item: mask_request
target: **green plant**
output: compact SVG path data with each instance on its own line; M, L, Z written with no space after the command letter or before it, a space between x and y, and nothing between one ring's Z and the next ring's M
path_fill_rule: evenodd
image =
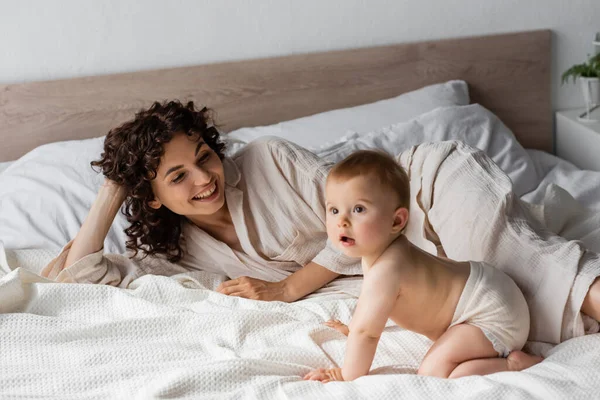
M568 82L571 77L574 83L577 77L586 77L591 78L596 77L600 77L600 52L594 56L589 58L587 62L579 64L574 65L567 70L562 74L562 83Z

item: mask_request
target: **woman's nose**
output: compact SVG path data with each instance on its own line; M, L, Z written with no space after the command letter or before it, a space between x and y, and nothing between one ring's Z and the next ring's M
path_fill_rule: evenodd
M194 174L194 184L198 186L202 186L207 184L210 183L211 179L211 174L206 170L202 168L196 168Z

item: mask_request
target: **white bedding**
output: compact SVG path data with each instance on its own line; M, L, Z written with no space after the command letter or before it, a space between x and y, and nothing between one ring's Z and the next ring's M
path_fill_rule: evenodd
M0 162L0 174L9 167L13 164L12 160L11 162Z
M418 377L414 373L430 342L422 336L388 325L382 337L370 375L351 382L325 384L302 381L301 377L312 368L342 365L346 338L321 323L329 318L349 319L356 300L339 296L324 295L290 304L275 302L260 302L223 296L211 290L222 280L206 273L173 277L146 276L138 280L131 291L106 286L41 282L38 276L19 269L5 277L0 287L0 306L3 312L26 312L2 315L0 330L3 345L0 354L0 394L4 399L25 397L139 399L161 398L346 399L410 399L591 398L600 390L600 363L597 351L600 345L600 334L570 340L552 349L544 349L545 361L522 373L501 373L484 377L470 377L454 380Z
M595 210L600 210L600 172L594 171L581 170L572 164L555 156L539 150L527 150L532 162L538 176L536 189L521 197L526 201L534 203L539 203L543 197L543 193L548 185L553 184L560 186L572 195L582 206Z
M414 373L429 344L428 339L388 324L377 351L371 374L349 383L304 382L300 379L310 368L341 366L346 338L321 324L332 317L348 321L357 300L346 295L322 293L292 304L259 302L227 297L211 291L224 277L203 273L172 278L146 276L134 282L134 289L126 290L100 286L51 283L26 270L38 270L53 250L19 251L0 252L0 267L7 273L0 282L0 397L109 398L243 398L276 399L341 398L407 399L596 398L600 392L600 334L574 339L553 348L539 343L529 343L530 350L547 356L545 361L524 372L448 380L418 377ZM401 124L332 145L339 151L384 143L405 148L415 133L422 132L425 138L453 139L467 126L472 134L461 137L483 147L510 175L516 187L521 188L523 199L538 203L546 200L546 216L561 214L552 220L553 228L565 232L573 238L585 238L592 248L600 239L597 211L600 207L600 173L578 170L570 164L542 152L522 150L502 124L483 110L471 109L471 114L464 114L465 107L453 110L441 109L420 117L418 123ZM439 121L460 121L462 114L463 126L446 127ZM328 147L320 150L323 156L340 156ZM577 201L559 188L549 186L556 182L568 191ZM406 134L407 142L397 139Z

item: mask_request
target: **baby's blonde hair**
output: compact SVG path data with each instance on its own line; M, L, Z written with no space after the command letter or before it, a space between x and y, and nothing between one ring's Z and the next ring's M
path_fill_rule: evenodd
M347 180L359 176L374 176L379 182L379 184L396 194L399 202L397 207L409 208L410 200L410 187L409 178L405 170L388 154L382 151L368 150L360 150L353 153L335 165L331 170L327 179Z

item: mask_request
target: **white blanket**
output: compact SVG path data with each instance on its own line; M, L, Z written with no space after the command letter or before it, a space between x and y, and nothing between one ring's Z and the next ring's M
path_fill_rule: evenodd
M0 339L0 398L26 397L138 399L163 398L215 398L291 399L334 398L413 399L574 398L597 393L600 389L600 360L596 352L600 345L600 335L593 335L568 341L546 352L547 360L524 372L449 380L419 377L414 374L430 343L426 338L390 325L386 328L377 351L371 374L350 383L303 382L300 377L313 368L341 366L343 359L346 337L321 324L332 316L348 322L356 299L328 295L291 304L276 302L261 302L229 297L210 291L221 280L213 275L204 273L170 278L147 275L136 281L133 289L124 290L105 286L51 283L23 269L17 269L0 280Z

